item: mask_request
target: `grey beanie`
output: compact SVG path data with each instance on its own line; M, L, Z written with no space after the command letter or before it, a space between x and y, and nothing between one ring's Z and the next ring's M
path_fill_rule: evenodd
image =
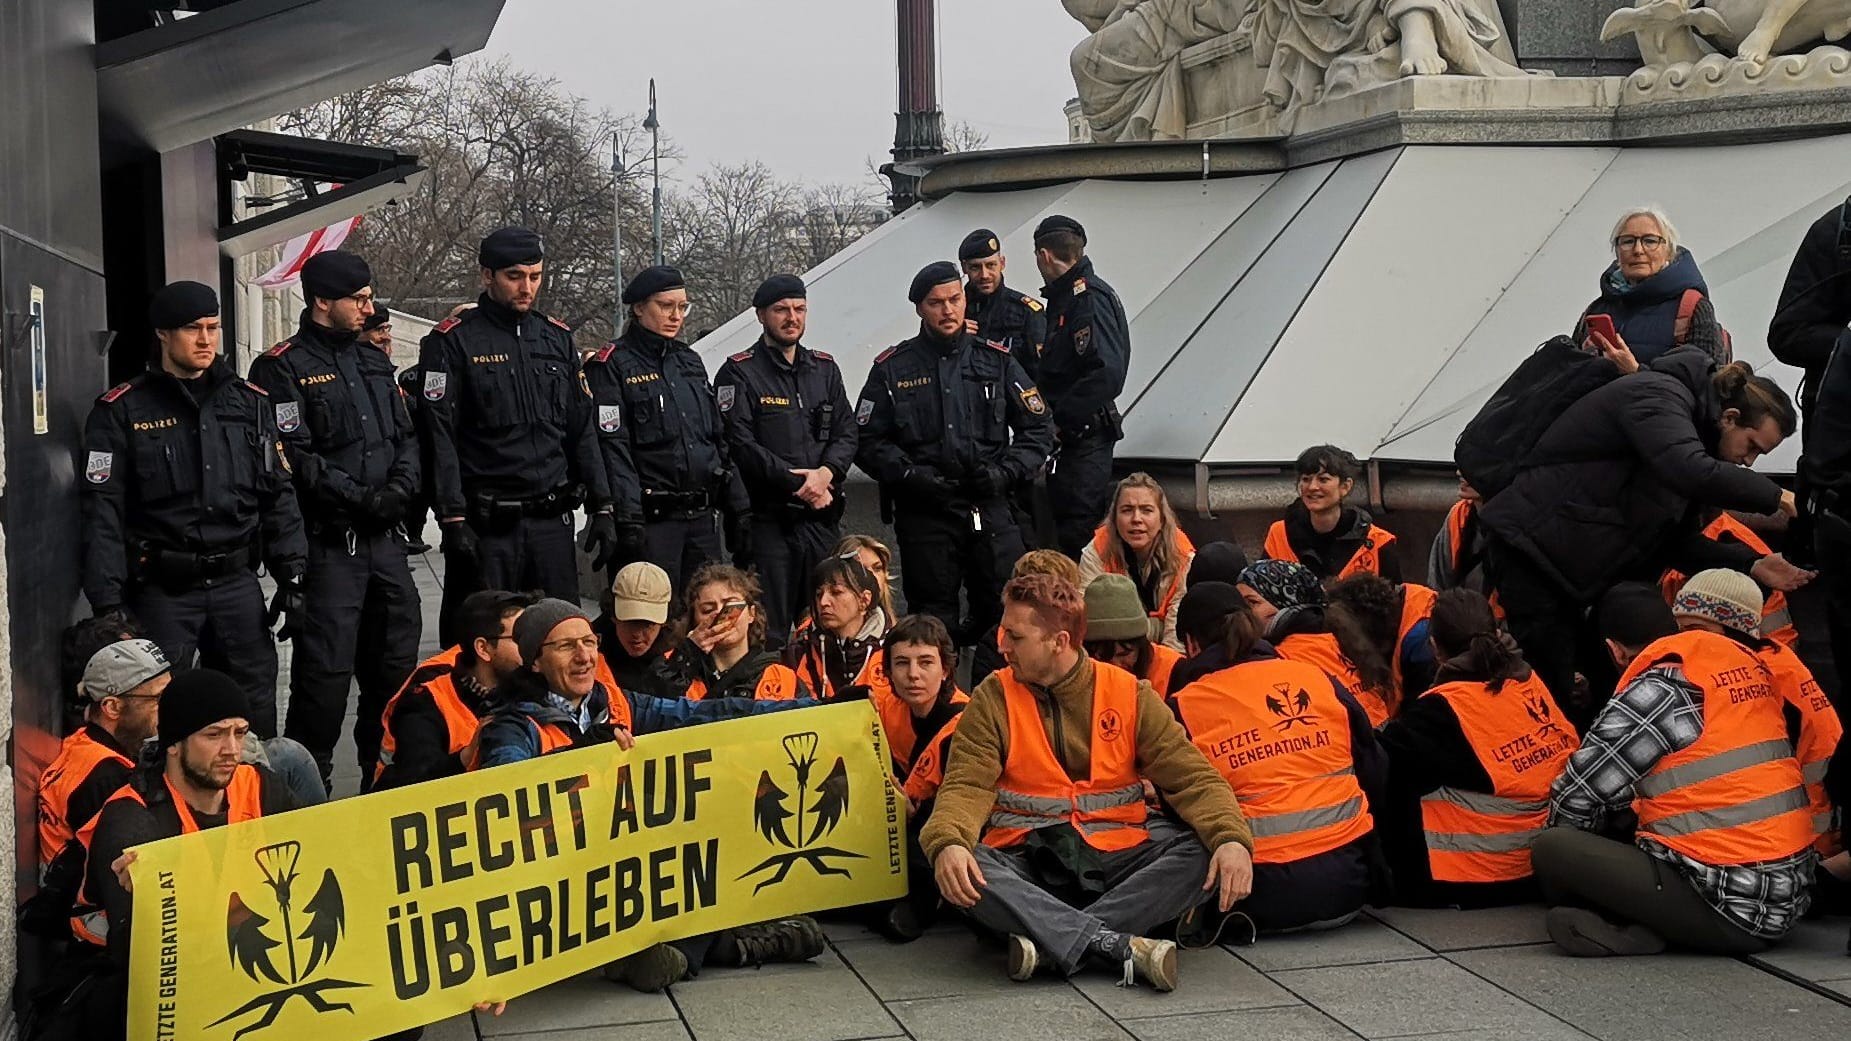
M562 599L546 598L526 608L516 619L513 629L514 638L523 663L530 665L537 661L541 646L554 629L566 620L578 618L590 621L589 616L578 606Z

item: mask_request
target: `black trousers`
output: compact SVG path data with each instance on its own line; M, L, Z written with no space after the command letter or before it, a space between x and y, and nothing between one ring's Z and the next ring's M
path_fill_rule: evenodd
M1505 612L1507 629L1523 650L1525 658L1580 732L1584 732L1610 697L1618 674L1599 637L1586 605L1569 596L1522 553L1494 539L1487 547L1487 575ZM1588 697L1576 697L1574 679L1578 671L1588 679Z
M662 568L668 575L671 589L679 596L684 590L684 584L702 565L725 558L717 511L705 509L685 514L676 514L645 522L645 560Z
M902 586L908 612L933 614L942 620L961 646L968 646L985 635L1001 619L1001 590L1023 549L1022 538L1007 503L1000 499L981 507L981 524L975 523L970 509L937 510L903 509L896 516L896 535L901 567ZM961 620L959 595L961 587L969 603L969 621Z
M1046 480L1057 546L1063 553L1077 560L1086 545L1105 518L1110 506L1114 441L1108 434L1096 433L1063 442Z
M128 605L154 642L161 647L178 672L191 667L197 654L198 664L228 674L251 699L250 729L265 740L277 736L276 694L278 659L274 641L266 622L267 606L255 574L242 570L204 585L178 592L149 584L138 589Z
M514 591L535 591L576 604L580 602L578 565L572 513L566 513L551 517L521 517L507 529L492 533L477 527L479 555L473 566L475 581L473 588ZM446 555L448 575L472 569L471 563Z
M1841 719L1851 719L1851 651L1851 526L1830 513L1817 519L1814 537L1815 564L1818 570L1831 653L1838 682L1827 688Z
M769 635L773 644L782 643L797 620L809 606L811 572L833 552L840 538L839 524L806 519L793 514L787 517L754 514L751 520L753 564L762 586Z
M311 539L304 591L308 609L297 623L295 654L292 659L291 698L285 733L309 750L326 781L344 718L350 686L357 678L359 694L354 734L363 789L379 753L384 706L415 668L422 623L420 597L409 570L406 545L396 533L355 535L351 551L339 532Z

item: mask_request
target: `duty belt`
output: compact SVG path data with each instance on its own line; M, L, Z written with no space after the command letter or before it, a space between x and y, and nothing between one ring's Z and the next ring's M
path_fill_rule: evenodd
M715 504L713 495L709 492L669 492L644 489L642 493L642 510L646 521L679 514L690 514L713 508Z
M471 496L469 500L471 515L481 519L491 521L510 521L519 517L555 517L577 508L583 499L577 486L565 486L541 496L525 498L496 496L485 494Z
M143 546L138 560L143 577L164 585L188 586L223 578L249 566L253 557L248 546L220 552L199 553Z

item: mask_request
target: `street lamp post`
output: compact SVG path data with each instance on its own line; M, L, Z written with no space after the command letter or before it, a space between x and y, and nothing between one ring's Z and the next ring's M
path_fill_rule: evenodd
M614 131L612 141L613 205L613 255L612 259L614 279L613 312L613 339L622 333L622 306L620 300L624 283L622 269L622 226L621 203L623 179L626 173L619 133Z
M664 264L662 230L662 202L660 176L659 124L657 112L656 82L652 77L649 86L649 111L643 127L652 134L652 166L653 170L652 225L654 264L659 265Z

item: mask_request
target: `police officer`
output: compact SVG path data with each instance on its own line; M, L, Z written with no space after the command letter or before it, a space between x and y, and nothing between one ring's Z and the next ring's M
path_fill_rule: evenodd
M384 305L374 300L372 311L364 319L358 339L378 349L390 359L394 343L391 311Z
M1004 344L1031 377L1037 379L1041 354L1047 339L1047 325L1044 306L1038 298L1011 290L1004 283L1006 263L998 236L991 229L976 229L960 243L958 257L966 279L966 328L981 340Z
M893 506L908 609L934 615L969 644L996 623L1001 614L1001 589L1013 563L1022 554L1022 540L1006 499L1011 486L1044 465L1052 443L1049 410L1038 388L1007 349L978 339L967 330L959 269L947 261L922 268L913 281L908 295L922 321L919 334L878 354L855 409L861 437L856 462L881 485L883 497ZM972 607L969 625L959 626L959 593L961 583Z
M483 239L478 255L483 289L476 306L445 319L422 341L420 400L431 444L434 511L443 532L447 586L463 571L468 588L534 589L576 601L578 591L577 559L573 544L573 511L586 500L592 511L584 542L598 568L606 563L617 539L604 467L599 456L592 409L568 326L533 309L545 272L541 237L529 230L509 226Z
M1053 417L1058 447L1047 478L1058 548L1076 560L1107 512L1111 487L1113 446L1123 435L1116 399L1125 382L1130 353L1129 329L1124 307L1115 291L1095 275L1091 260L1085 255L1086 235L1081 225L1071 218L1055 214L1041 221L1034 234L1036 264L1046 283L1041 295L1047 298L1049 331L1039 374Z
M745 489L730 469L722 416L701 357L677 339L690 307L683 277L674 267L654 266L637 273L620 296L631 313L621 336L585 361L585 373L596 405L597 429L609 480L617 501L618 537L614 566L645 559L667 572L674 589L704 563L723 557L718 517L724 516L727 540L736 558L751 558Z
M376 346L366 324L382 310L372 303L371 268L358 255L337 250L313 255L300 270L305 305L296 334L268 350L251 364L250 378L269 392L295 481L308 539L308 567L304 589L307 609L298 621L285 734L309 750L329 787L333 754L345 714L350 684L357 676L360 693L354 735L364 789L378 755L383 708L414 668L421 630L420 598L409 571L406 540L400 527L421 480L417 440L387 353Z
M782 642L807 602L810 572L836 547L844 505L842 484L854 459L858 439L840 371L831 355L801 345L807 322L807 288L798 276L783 273L767 279L756 291L752 302L763 330L757 345L726 360L714 379L731 455L750 497L753 560L763 587L768 628L773 642Z
M275 737L277 656L255 571L260 556L279 586L275 607L289 615L285 628L299 623L306 553L303 526L270 399L262 387L241 379L219 354L219 307L215 291L197 282L176 282L155 293L149 309L158 344L153 368L103 394L86 421L82 506L84 591L97 615L128 608L179 669L191 664L197 651L202 663L230 675L252 701L251 729L265 739Z

